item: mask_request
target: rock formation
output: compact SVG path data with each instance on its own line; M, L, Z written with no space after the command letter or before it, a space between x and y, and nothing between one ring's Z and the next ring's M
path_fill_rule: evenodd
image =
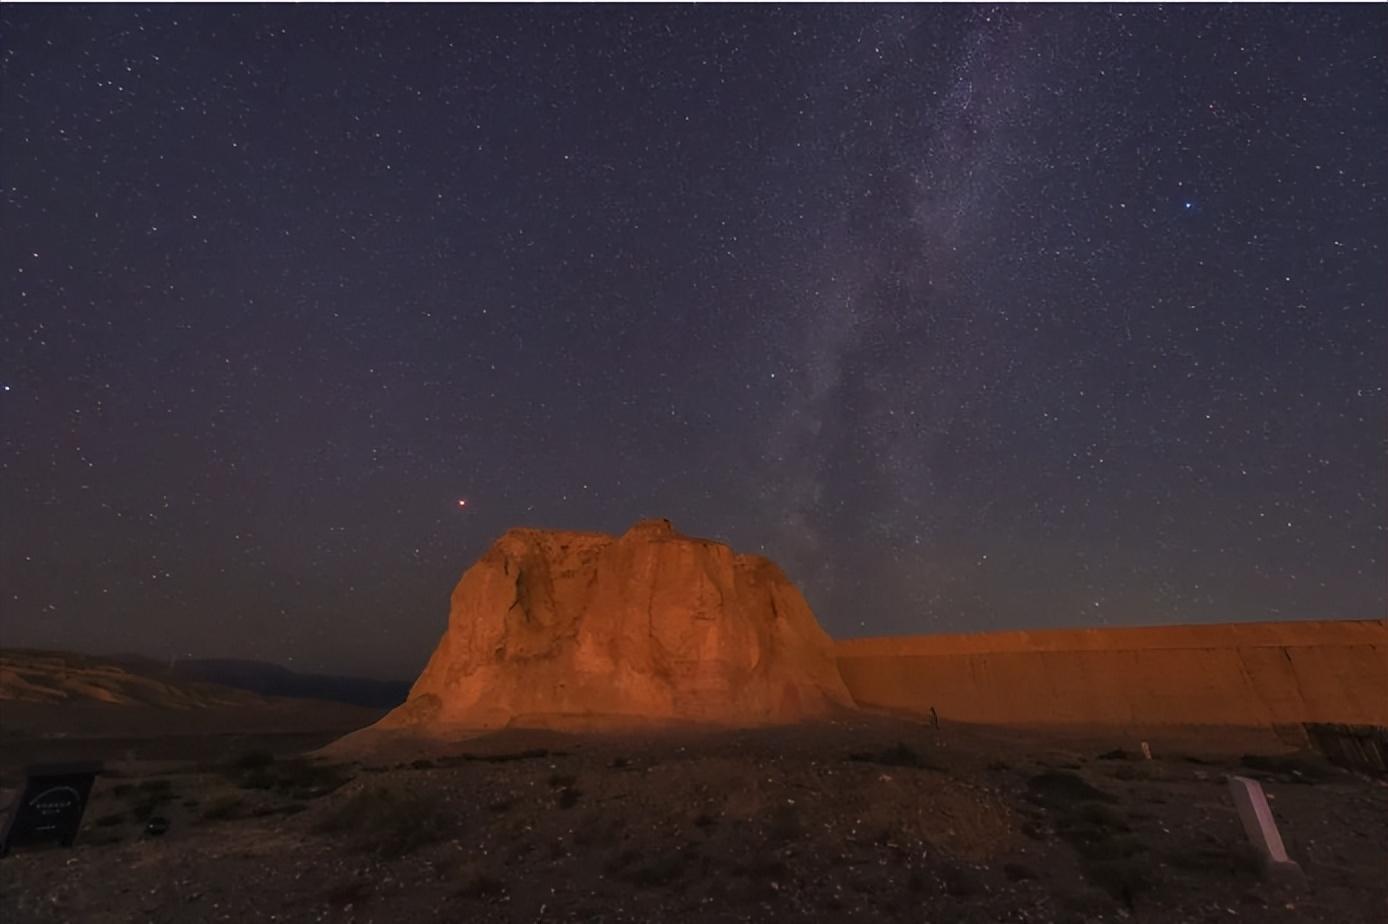
M827 715L853 705L836 667L832 644L801 595L774 563L762 557L736 554L724 544L679 535L666 519L640 522L619 538L604 534L510 529L465 573L453 592L448 627L406 702L375 728L409 730L483 729L507 726L589 727L653 721L749 725L789 722Z

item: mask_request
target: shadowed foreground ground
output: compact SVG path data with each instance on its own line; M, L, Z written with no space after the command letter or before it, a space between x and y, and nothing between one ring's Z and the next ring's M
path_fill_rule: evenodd
M411 759L341 764L251 750L228 762L129 763L99 781L78 848L19 853L0 862L0 916L6 921L209 921L327 920L622 921L908 920L955 921L1372 921L1388 913L1388 785L1301 757L1211 760L1175 750L1138 760L1135 741L1033 736L874 718L814 727L710 734L583 737L508 731ZM1257 877L1223 779L1235 770L1264 779L1289 847L1308 873L1305 883L1265 884ZM172 823L162 838L144 834L145 819L158 814Z

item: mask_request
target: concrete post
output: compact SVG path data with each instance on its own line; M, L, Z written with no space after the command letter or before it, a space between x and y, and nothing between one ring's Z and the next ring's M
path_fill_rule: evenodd
M1230 791L1247 836L1263 862L1266 872L1300 875L1300 866L1289 858L1261 784L1256 780L1239 776L1230 776L1229 781Z

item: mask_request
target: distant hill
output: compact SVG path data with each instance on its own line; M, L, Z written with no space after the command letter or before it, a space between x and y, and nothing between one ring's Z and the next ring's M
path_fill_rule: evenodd
M216 706L263 705L264 697L248 690L221 686L197 678L163 676L138 664L117 663L112 659L62 652L14 649L2 649L0 653L0 702L32 704L100 703L142 705L182 709Z
M254 660L226 659L186 659L168 664L138 655L121 655L111 660L138 667L142 671L178 682L191 681L221 685L266 696L325 700L375 708L388 708L404 703L412 684L402 681L383 681L366 678L300 673L278 665Z

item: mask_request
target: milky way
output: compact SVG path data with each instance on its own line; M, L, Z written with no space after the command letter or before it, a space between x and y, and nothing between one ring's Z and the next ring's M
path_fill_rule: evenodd
M1388 164L1388 29L1374 7L905 7L6 7L0 11L1 360L2 644L272 659L307 669L413 676L442 630L451 584L491 540L513 524L616 531L650 514L780 561L834 635L1380 615L1388 608Z

